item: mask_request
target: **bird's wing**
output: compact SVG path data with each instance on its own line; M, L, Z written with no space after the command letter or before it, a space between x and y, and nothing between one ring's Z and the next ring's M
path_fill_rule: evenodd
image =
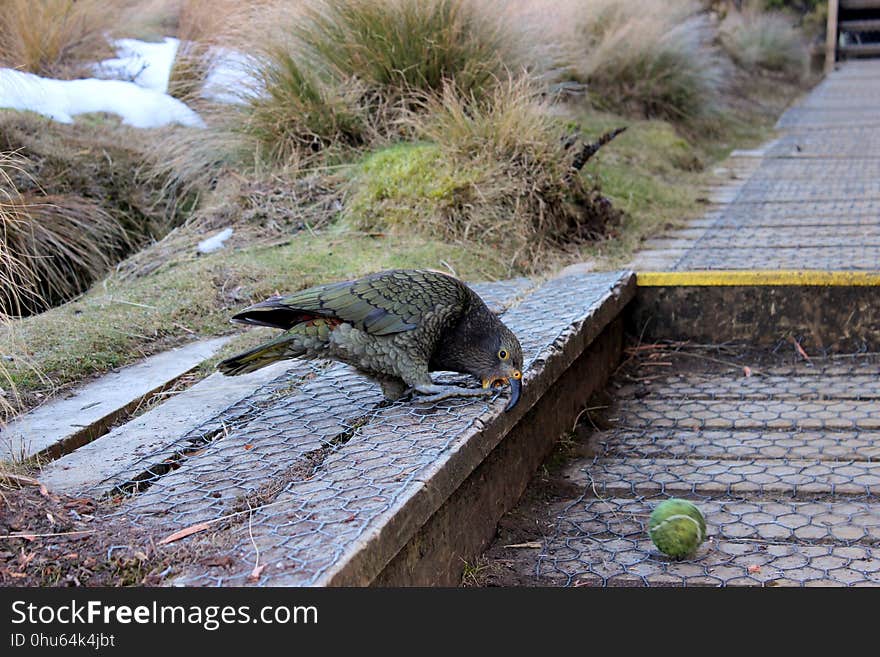
M442 314L462 307L466 292L464 286L453 278L432 272L416 270L391 270L356 280L313 287L290 295L273 298L253 306L233 317L235 321L287 329L300 322L316 317L335 318L349 323L373 335L388 335L415 329L426 314L433 311Z

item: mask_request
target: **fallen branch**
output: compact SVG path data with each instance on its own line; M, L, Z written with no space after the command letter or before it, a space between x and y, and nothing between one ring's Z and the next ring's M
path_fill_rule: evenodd
M25 486L31 486L38 487L42 485L37 479L22 475L1 471L0 472L0 481L5 482L10 482Z
M28 540L32 540L36 538L52 537L77 535L94 534L98 532L98 530L76 530L78 531L73 531L50 533L34 533L20 532L12 534L0 535L0 540L9 539L22 538Z
M621 127L610 131L600 136L598 140L584 145L574 159L571 167L573 171L580 171L583 167L601 148L627 129L626 127Z

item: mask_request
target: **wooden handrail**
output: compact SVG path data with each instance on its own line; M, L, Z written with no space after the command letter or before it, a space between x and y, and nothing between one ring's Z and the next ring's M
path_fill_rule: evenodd
M834 69L836 57L839 5L839 0L829 0L828 5L828 11L826 35L825 64L825 74L830 73Z

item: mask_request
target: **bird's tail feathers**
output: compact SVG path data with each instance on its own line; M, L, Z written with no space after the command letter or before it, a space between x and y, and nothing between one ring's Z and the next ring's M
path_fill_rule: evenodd
M228 376L235 376L253 372L280 360L292 358L301 355L288 336L282 336L277 339L266 343L220 362L218 368L221 373Z

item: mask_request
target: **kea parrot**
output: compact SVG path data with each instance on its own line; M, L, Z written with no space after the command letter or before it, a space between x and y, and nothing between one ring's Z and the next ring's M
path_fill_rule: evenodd
M283 333L271 341L221 362L217 367L224 375L238 375L254 371L279 360L297 358L337 360L348 364L378 381L387 399L396 400L413 391L426 396L421 399L428 402L459 396L479 396L491 394L497 386L510 385L510 397L505 410L513 409L520 397L523 357L519 340L469 287L454 277L432 270L401 270L382 271L354 280L317 286L286 296L276 296L247 308L231 318L233 322L284 329ZM483 383L479 389L434 384L431 371L450 371L473 375Z

